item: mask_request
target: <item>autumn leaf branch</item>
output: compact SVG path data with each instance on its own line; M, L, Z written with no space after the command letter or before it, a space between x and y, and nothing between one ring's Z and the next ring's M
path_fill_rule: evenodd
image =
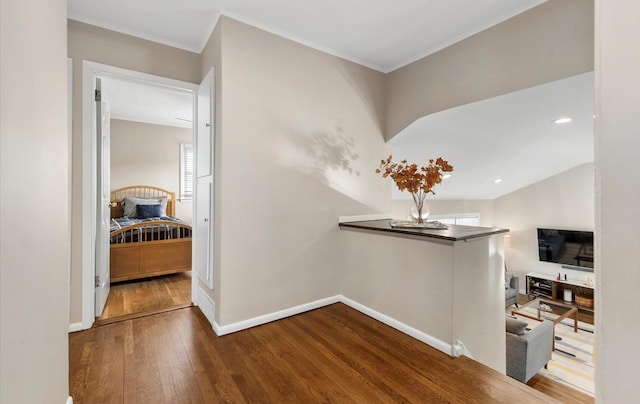
M391 177L394 181L400 191L410 191L416 205L423 201L427 194L435 194L433 187L442 182L443 173L453 171L453 167L445 160L440 157L436 159L430 159L428 165L419 167L415 164L409 164L406 159L396 163L392 161L391 155L385 160L381 160L380 167L374 171L377 173L382 173L383 178Z

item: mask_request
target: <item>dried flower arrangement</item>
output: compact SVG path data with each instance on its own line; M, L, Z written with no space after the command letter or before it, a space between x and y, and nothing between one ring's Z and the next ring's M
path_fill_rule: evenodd
M453 167L445 160L440 157L436 159L430 159L428 165L419 167L415 164L408 164L407 160L403 160L399 163L393 163L391 154L386 160L381 160L380 167L374 171L377 173L382 173L383 178L391 177L394 181L400 191L409 191L412 196L418 212L417 223L424 223L422 216L422 211L424 204L424 200L429 193L434 194L433 187L442 182L442 176L444 172L449 172L453 171Z

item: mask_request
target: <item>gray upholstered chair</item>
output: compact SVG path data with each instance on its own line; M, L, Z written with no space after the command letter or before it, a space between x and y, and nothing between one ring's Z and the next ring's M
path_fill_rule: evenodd
M505 309L513 304L515 304L518 308L519 284L519 280L518 276L514 275L515 274L509 272L505 272Z
M529 331L525 330L528 323L506 316L506 372L508 376L525 383L551 360L552 354L553 331L554 323L549 320L545 320Z

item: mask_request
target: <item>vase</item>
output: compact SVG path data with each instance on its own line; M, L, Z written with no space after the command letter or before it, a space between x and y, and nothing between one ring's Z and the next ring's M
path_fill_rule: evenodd
M415 204L411 207L410 214L413 221L420 224L425 223L425 222L429 215L429 206L423 203L419 206Z

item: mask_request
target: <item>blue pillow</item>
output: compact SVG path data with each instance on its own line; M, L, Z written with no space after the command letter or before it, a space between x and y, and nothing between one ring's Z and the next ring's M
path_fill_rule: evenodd
M150 218L161 217L162 212L161 211L161 204L156 204L154 205L136 205L136 216L139 218Z

